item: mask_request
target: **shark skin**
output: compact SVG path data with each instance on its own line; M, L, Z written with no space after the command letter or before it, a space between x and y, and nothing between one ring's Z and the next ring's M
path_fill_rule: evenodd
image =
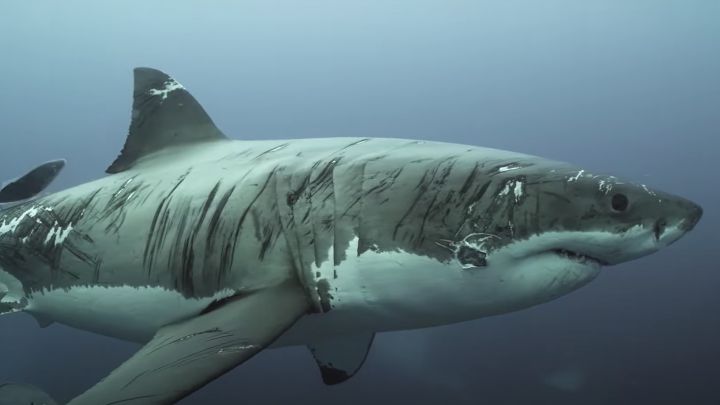
M399 139L345 138L256 141L227 139L183 85L160 71L141 67L135 70L133 116L125 148L104 177L0 212L0 302L18 311L99 334L145 343L140 351L94 387L72 400L70 404L163 404L176 402L266 348L290 345L309 345L326 383L335 384L350 378L363 364L376 332L436 326L506 313L544 303L575 290L596 278L602 267L630 261L667 247L695 227L703 210L691 201L611 176L591 173L568 164L511 152L465 145Z
M5 181L0 188L0 211L9 207L26 202L36 197L46 189L59 174L67 162L63 159L58 159L39 164L21 176L14 179ZM16 311L18 307L17 303L11 302L2 302L7 292L7 287L0 290L0 314ZM15 385L5 385L6 391L20 387ZM38 321L42 324L46 322L38 317Z

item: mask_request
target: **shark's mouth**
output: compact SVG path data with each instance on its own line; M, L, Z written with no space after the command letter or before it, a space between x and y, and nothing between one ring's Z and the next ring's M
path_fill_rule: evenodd
M28 303L24 295L21 283L0 267L0 315L20 311L26 307Z
M589 255L566 249L562 248L557 248L555 249L551 249L549 253L556 255L564 259L583 264L592 265L597 265L601 266L608 265L607 262L599 258Z
M20 300L12 300L7 298L6 295L7 293L0 291L0 315L7 313L11 313L23 310L27 305L27 300L24 299Z

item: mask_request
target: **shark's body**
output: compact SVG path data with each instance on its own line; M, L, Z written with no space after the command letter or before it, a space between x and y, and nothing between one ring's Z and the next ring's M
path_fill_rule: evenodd
M474 279L501 277L512 273L510 269L447 272L459 278L439 279L430 261L453 261L453 252L438 244L416 219L403 223L409 215L445 216L460 227L478 213L471 206L483 189L498 212L522 202L525 185L520 183L509 193L499 195L507 185L508 176L473 174L474 162L482 155L487 171L513 164L537 168L543 161L527 156L494 150L447 144L388 139L350 139L345 138L284 141L231 141L210 143L154 157L152 164L72 188L14 209L3 224L16 243L0 250L0 262L14 270L24 288L7 297L27 298L26 311L79 328L134 341L147 342L161 326L196 315L214 301L296 278L301 281L321 312L328 312L297 338L299 344L336 334L424 327L447 323L450 309L461 319L515 310L538 302L536 289L499 291L494 283L473 285ZM474 297L467 303L469 314L447 299L443 281L452 284L452 289L469 287L489 303L480 309ZM583 269L548 288L544 301L592 279L598 271ZM455 170L468 174L469 185L453 196L443 192L443 178ZM394 221L376 223L371 211L395 210ZM405 189L418 198L385 202L387 194ZM534 273L550 284L556 274L543 274L541 269ZM533 226L529 216L514 222L515 226ZM381 251L372 250L378 242L396 245ZM426 251L425 256L406 253L417 247ZM574 176L578 171L569 169L557 177ZM513 180L528 169L514 168ZM348 310L353 316L334 315ZM473 278L461 284L462 277Z
M167 403L180 398L269 345L309 344L329 384L349 378L362 364L375 332L432 326L509 312L545 302L582 286L598 275L601 266L635 259L670 244L694 226L701 214L699 207L683 199L537 157L471 146L392 139L316 139L277 141L232 141L224 138L197 103L176 81L157 71L137 70L133 122L124 151L109 170L114 175L12 208L0 214L0 285L8 292L2 300L45 321L57 321L86 330L149 344L105 381L72 402L81 404L133 399L134 403Z

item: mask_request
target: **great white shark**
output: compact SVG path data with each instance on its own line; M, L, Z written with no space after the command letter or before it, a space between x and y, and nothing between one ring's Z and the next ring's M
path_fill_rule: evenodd
M436 326L510 312L547 302L588 284L605 267L639 258L672 244L693 228L703 213L692 201L611 176L590 173L573 165L522 154L473 146L402 139L344 138L252 141L227 139L183 85L157 69L137 68L131 124L125 146L105 177L0 212L0 283L7 312L25 311L45 323L58 322L83 330L143 343L143 348L101 381L69 404L164 404L178 401L267 347L306 344L314 355L326 384L338 383L352 376L362 366L376 332Z

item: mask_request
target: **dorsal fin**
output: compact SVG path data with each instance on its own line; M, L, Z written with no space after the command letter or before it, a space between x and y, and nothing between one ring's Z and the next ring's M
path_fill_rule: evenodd
M121 154L105 172L116 173L129 169L140 158L151 154L168 146L211 140L226 139L225 135L217 128L203 108L186 89L171 77L161 71L149 68L135 68L134 73L134 88L132 117L128 135Z

